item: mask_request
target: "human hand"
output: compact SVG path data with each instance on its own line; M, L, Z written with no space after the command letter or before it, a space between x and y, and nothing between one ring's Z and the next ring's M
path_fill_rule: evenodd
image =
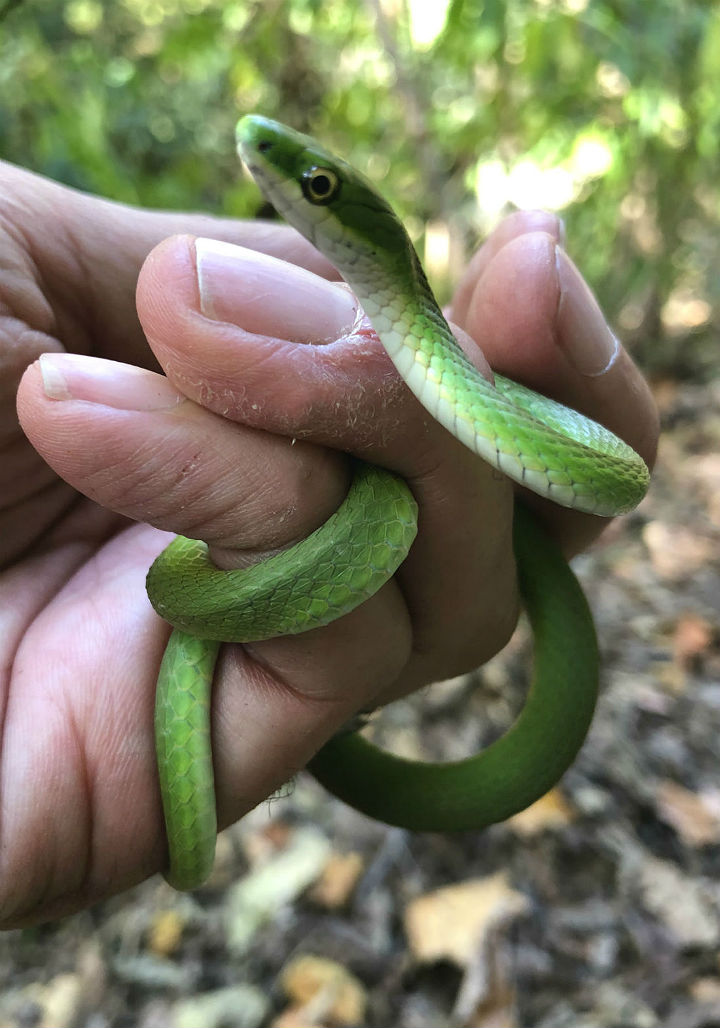
M4 926L54 916L125 888L163 865L164 845L152 737L153 690L167 631L144 596L144 572L168 538L147 523L207 539L218 564L233 567L304 536L338 505L347 482L345 449L405 475L420 505L421 533L403 569L380 593L342 621L304 636L224 649L215 684L213 741L221 824L236 819L287 780L352 713L483 662L503 644L514 626L517 608L510 530L511 487L428 418L404 389L367 326L355 326L355 304L346 288L249 254L176 237L156 248L143 269L137 295L142 326L168 379L96 357L147 367L153 361L134 313L133 288L141 260L156 241L179 228L273 252L292 246L292 259L328 276L327 264L284 229L155 215L104 204L8 169L3 190L15 201L12 273L2 279L3 303L12 316L3 362L6 505L2 517L7 569L0 581L0 612L5 630L4 810L0 903ZM641 377L615 344L575 270L557 251L557 221L532 212L506 220L474 259L454 301L452 314L482 345L494 366L600 418L651 460L657 431L653 407ZM570 552L586 543L602 527L596 520L543 506L542 514ZM18 410L31 447L19 432L10 406L20 371L40 353L64 348L83 358L50 357L28 369L18 393ZM575 340L588 341L579 370L568 358ZM203 256L202 300L196 273L196 254Z

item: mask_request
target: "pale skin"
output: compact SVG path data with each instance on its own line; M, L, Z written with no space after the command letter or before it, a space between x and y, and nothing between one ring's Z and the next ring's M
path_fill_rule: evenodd
M338 505L348 482L346 451L404 474L420 505L420 536L399 574L360 609L333 625L304 636L224 649L214 687L213 738L220 824L236 820L288 780L353 713L480 664L502 647L516 623L517 603L510 535L512 488L427 416L399 381L368 325L357 324L354 298L310 246L284 227L130 210L81 195L7 165L0 165L0 497L0 645L3 649L0 859L0 928L56 918L128 887L163 867L166 853L151 728L154 686L168 628L153 612L143 591L146 568L174 531L205 539L221 566L239 566L306 535ZM520 212L506 219L472 258L449 311L474 359L599 418L653 463L658 420L647 385L616 342L595 301L564 251L558 219L542 212ZM590 543L604 523L536 502L543 517L570 555ZM227 240L248 249L221 252L196 237ZM293 262L270 264L258 251Z

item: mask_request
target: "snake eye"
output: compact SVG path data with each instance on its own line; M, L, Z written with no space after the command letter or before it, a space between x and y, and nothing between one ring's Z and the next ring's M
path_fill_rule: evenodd
M301 184L304 196L312 203L316 205L326 205L336 198L340 189L340 179L332 169L314 166L302 175Z

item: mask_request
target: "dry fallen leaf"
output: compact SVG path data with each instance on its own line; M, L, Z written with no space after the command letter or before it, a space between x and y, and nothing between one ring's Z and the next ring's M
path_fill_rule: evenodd
M156 955L167 956L175 952L181 943L185 921L177 910L169 909L159 912L154 919L149 932L148 948Z
M300 955L287 964L281 975L281 984L292 1003L274 1024L285 1027L296 1024L322 1025L328 1022L334 1025L356 1025L363 1022L367 1000L367 995L361 982L340 964L329 959L311 955ZM293 1020L297 1014L299 1019Z
M504 871L485 878L470 880L442 888L419 897L407 905L404 918L405 928L411 950L417 960L427 962L448 959L465 968L493 927L522 913L528 908L528 900L524 895L510 887Z
M361 854L354 852L343 854L334 852L328 860L318 881L310 892L310 896L313 901L328 909L338 909L346 903L356 884L363 870L364 862Z
M656 804L659 815L679 833L685 842L692 846L701 846L720 842L720 791L695 793L672 781L666 780L660 784L657 791Z
M245 983L240 983L197 994L179 999L173 1005L169 1021L175 1028L197 1028L201 1025L208 1026L231 1025L235 1028L254 1028L265 1023L270 1004L267 991Z
M538 834L546 829L563 827L573 820L573 810L567 802L559 788L553 788L532 805L509 819L506 823L513 831L523 836L532 836Z
M690 667L712 646L714 635L713 627L707 619L695 613L685 613L679 617L675 625L673 641L674 656L677 663L682 667L686 669Z
M453 1009L453 1015L457 1022L467 1028L517 1028L517 999L514 975L514 964L510 942L504 934L505 925L499 921L489 930L466 970Z
M46 1028L62 1028L77 1021L83 1009L82 983L79 976L73 973L57 974L44 984L32 983L23 990L28 1003L40 1009L39 1019L34 1022Z
M654 569L661 578L672 580L683 580L713 560L715 547L711 540L703 537L683 526L654 520L648 523L643 530L643 539L647 547Z
M285 1008L271 1023L271 1028L323 1028L315 1021L311 1022L308 1018L305 1007L301 1005L292 1005Z
M708 976L699 978L689 984L689 990L690 994L697 1003L710 1005L711 1004L720 1004L720 979Z
M293 828L280 818L267 823L263 823L253 831L244 832L241 841L245 854L251 866L258 866L264 864L276 854L282 852L292 841Z
M313 827L296 828L288 837L285 848L252 870L228 889L225 898L224 912L227 946L237 956L242 956L251 946L255 934L263 925L272 921L283 907L291 903L317 880L327 862L330 846L325 836Z

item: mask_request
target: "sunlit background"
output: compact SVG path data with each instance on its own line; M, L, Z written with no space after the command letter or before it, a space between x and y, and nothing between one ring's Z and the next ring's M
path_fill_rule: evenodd
M720 201L717 174L720 131L720 14L715 4L689 0L507 0L439 0L343 0L266 2L207 0L71 0L67 3L16 0L6 5L0 28L0 152L3 157L88 191L139 204L253 216L261 206L256 189L238 173L232 130L239 113L258 110L318 135L377 179L404 216L442 298L446 298L469 253L503 214L515 207L545 207L566 218L569 250L593 284L604 306L650 373L704 376L712 369L717 321Z

